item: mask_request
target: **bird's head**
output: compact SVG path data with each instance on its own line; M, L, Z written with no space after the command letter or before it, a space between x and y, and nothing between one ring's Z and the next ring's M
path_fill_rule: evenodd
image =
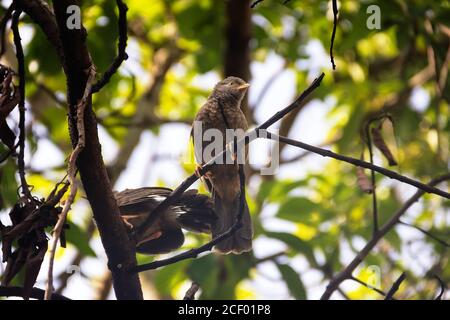
M214 88L213 95L221 97L226 99L227 98L237 99L240 102L243 98L249 86L245 81L237 77L230 76L219 82L218 82Z

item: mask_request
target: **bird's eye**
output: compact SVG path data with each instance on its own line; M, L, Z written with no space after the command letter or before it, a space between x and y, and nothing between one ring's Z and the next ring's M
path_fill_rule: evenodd
M228 85L231 86L233 85L233 82L229 82Z

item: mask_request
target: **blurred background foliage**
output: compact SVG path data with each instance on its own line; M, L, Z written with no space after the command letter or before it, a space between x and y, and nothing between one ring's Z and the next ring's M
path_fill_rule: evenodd
M282 0L266 0L251 9L249 0L156 0L148 1L128 0L129 60L94 99L93 105L98 117L104 154L112 181L117 183L145 133L149 131L158 139L161 130L178 125L188 132L191 121L216 81L231 72L226 60L253 84L258 75L268 79L245 107L250 123L257 124L285 105L277 103L279 97L294 98L279 86L277 91L269 89L285 74L291 75L289 84L299 93L323 70L327 75L308 102L278 125L281 134L303 140L294 129L299 121L320 109L323 123L309 124L324 131L322 145L344 155L369 159L363 133L366 121L388 115L391 120L378 121L384 138L399 164L393 170L426 182L449 168L450 94L447 83L450 46L450 1L373 1L339 0L339 18L334 50L337 70L332 72L328 54L332 25L331 1L293 0L284 5ZM372 236L372 197L358 188L355 167L332 160L318 160L318 156L282 146L280 175L260 176L257 168L249 168L248 199L255 226L255 249L253 253L237 256L208 255L141 274L145 297L167 299L182 297L192 281L199 282L203 299L236 298L303 299L320 297L330 277L342 269ZM65 158L71 150L67 126L67 106L65 100L65 78L52 47L38 28L26 17L21 24L27 62L27 174L35 195L45 197L65 173ZM377 286L386 292L402 271L407 271L407 279L400 288L396 298L432 298L439 290L434 274L449 284L450 274L448 248L410 227L400 224L388 234L353 275L364 282L373 281L373 270L378 270ZM112 298L111 283L84 195L80 195L70 215L69 249L58 251L59 274L56 285L59 291L75 298ZM99 73L106 69L116 54L117 14L114 1L82 1L83 23L88 32L88 45ZM449 242L450 228L449 201L433 195L426 195L403 219ZM380 222L385 222L415 189L376 175ZM17 200L17 167L14 158L0 164L0 205L2 221L6 224L8 210ZM355 282L347 280L333 298L380 299L379 294ZM369 30L366 26L368 5L380 6L381 30ZM134 163L134 170L151 173L154 162L167 160L162 156L155 160L141 159ZM280 70L268 75L254 66L264 66L271 58L282 62ZM197 246L208 240L206 236L189 234L183 249ZM9 34L7 51L3 59L9 65L16 67L12 38ZM195 168L178 161L176 165L182 170L178 183ZM81 265L81 274L76 277L64 271L71 265ZM188 146L188 140L174 134L169 143ZM375 163L388 167L388 162L375 149ZM163 171L156 184L175 187L177 183L165 180ZM276 103L263 112L258 109L264 100ZM232 59L233 54L242 54L243 65ZM156 257L138 256L139 263L150 261ZM229 23L237 18L241 23L230 29ZM248 48L239 46L239 39L247 40ZM8 122L14 124L19 119L12 114ZM2 14L8 5L3 0ZM0 145L0 155L7 151ZM121 187L127 187L127 181L122 181Z

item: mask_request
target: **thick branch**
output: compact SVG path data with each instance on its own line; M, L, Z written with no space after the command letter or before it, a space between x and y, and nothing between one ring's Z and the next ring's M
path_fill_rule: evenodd
M90 97L87 101L84 117L85 134L87 138L85 146L78 158L77 165L79 169L82 182L88 199L91 205L105 251L108 257L108 265L112 272L116 297L120 299L142 299L142 293L138 276L123 271L136 265L135 247L128 237L125 227L122 222L117 204L114 198L101 153L101 148L98 137L96 118L92 108L92 102ZM64 62L63 67L67 77L67 93L69 105L69 118L70 132L73 148L77 145L78 140L77 123L77 108L78 102L83 96L89 71L93 66L86 44L86 33L85 28L70 30L66 27L67 9L68 5L79 5L78 1L64 0L58 0L53 3L59 32L59 37L64 55Z
M36 23L40 26L46 36L48 40L55 48L61 60L62 58L62 50L58 34L58 30L55 18L49 6L45 1L41 0L15 0L16 4L20 8Z
M250 51L249 44L251 37L251 15L250 0L230 0L226 2L226 15L225 38L224 71L224 77L233 76L239 77L247 82L250 80ZM248 107L247 94L241 104L241 108L249 123L253 122L253 116Z

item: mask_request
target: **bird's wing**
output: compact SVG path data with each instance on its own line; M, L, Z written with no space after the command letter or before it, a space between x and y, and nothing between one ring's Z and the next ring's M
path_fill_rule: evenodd
M165 199L173 190L169 188L157 187L142 187L144 188L130 189L126 189L120 192L113 192L119 207L125 209L131 205L135 206L145 203L147 208L156 206L157 203Z
M148 241L144 242L140 244L136 247L136 251L143 254L150 254L148 255L167 253L177 249L183 245L184 241L184 236L182 230L179 228L170 228L161 230L161 234L158 238Z
M208 100L200 109L195 117L194 121L198 121L202 122L203 130L210 128L206 124L211 122L211 117L215 116L214 115L215 105L216 101ZM190 137L194 146L194 153L197 163L203 165L205 162L202 157L198 158L198 156L195 151L195 147L194 126L191 127ZM201 179L205 186L207 190L211 193L213 193L213 189L212 184L209 180L205 174ZM202 141L201 151L205 148L205 146Z

